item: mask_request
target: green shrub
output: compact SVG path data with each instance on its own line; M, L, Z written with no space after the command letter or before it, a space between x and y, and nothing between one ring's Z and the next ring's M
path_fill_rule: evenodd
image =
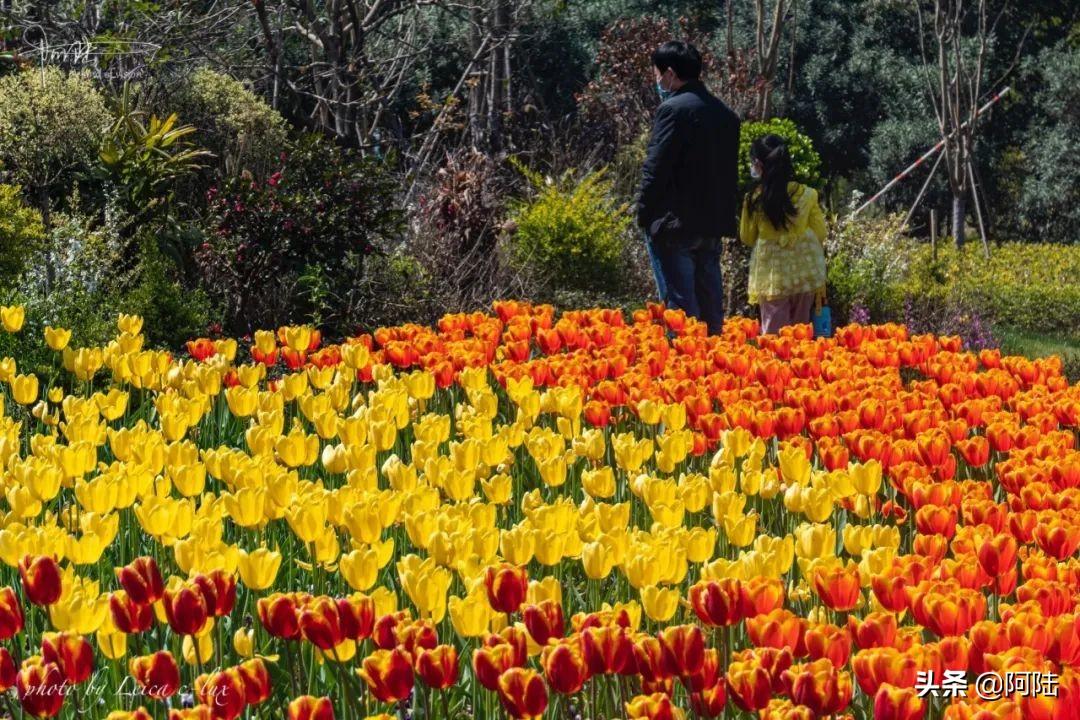
M619 272L629 220L626 206L618 204L612 197L612 186L604 170L591 172L576 181L571 170L555 181L514 162L530 181L534 191L531 197L511 204L511 217L515 230L513 245L516 259L536 272L542 284L567 289L587 289L599 291L611 291L619 287Z
M899 320L902 312L903 284L906 280L912 256L919 245L915 240L900 231L903 216L894 215L881 217L864 216L855 220L847 219L832 227L825 245L826 253L829 302L837 322L849 322L853 307L865 308L873 321Z
M752 143L759 138L771 134L778 135L787 141L796 181L818 188L821 182L821 160L809 137L800 132L794 122L785 118L774 118L766 121L745 122L741 124L739 158L739 184L742 192L748 190L753 182L749 172L749 154Z
M23 203L20 186L0 184L0 286L7 286L14 282L24 269L27 261L35 250L39 248L45 239L45 234L40 212Z
M282 116L242 83L228 76L206 68L195 70L160 113L165 117L175 111L184 123L194 125L198 130L196 141L218 156L220 165L228 174L237 174L247 169L262 178L277 168L279 154L284 150L287 139L287 125Z
M920 245L912 257L911 271L900 289L902 293L920 297L960 296L985 309L1002 326L1033 332L1048 333L1071 333L1080 327L1080 284L1075 281L1080 275L1080 245L1024 243L1008 243L992 246L988 259L978 243L969 243L958 250L952 245L939 246L936 261L928 245Z
M9 177L24 187L34 205L45 214L50 210L50 196L66 196L80 173L96 161L99 145L111 119L102 96L87 76L65 73L55 68L45 67L0 77L0 163Z

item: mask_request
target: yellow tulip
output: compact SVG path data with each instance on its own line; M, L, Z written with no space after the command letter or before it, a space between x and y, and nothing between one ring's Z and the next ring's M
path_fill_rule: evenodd
M379 559L375 550L371 549L358 549L342 556L339 563L340 574L353 589L359 591L366 591L374 585L377 579L380 568Z
M728 516L724 518L724 524L725 534L732 545L736 547L746 547L752 543L756 533L757 517L756 513L750 513L744 516L736 517Z
M882 484L882 466L877 460L871 460L862 464L855 464L850 466L848 472L855 489L860 495L872 496L877 494Z
M272 551L266 548L258 548L250 553L241 549L239 553L238 567L241 579L248 588L255 591L267 589L273 584L281 564L282 556L279 552Z
M706 529L699 527L693 527L688 533L684 544L688 560L694 563L702 563L711 559L715 551L717 532L715 528Z
M0 319L5 330L9 333L15 333L21 330L25 321L25 307L21 305L15 306L0 306Z
M641 589L641 603L645 613L651 620L659 622L666 622L672 618L678 608L680 597L678 589L669 588L663 589L651 584Z
M39 393L39 382L37 376L32 374L16 375L11 381L12 398L21 405L29 405L33 403L38 399Z
M488 603L485 590L482 584L478 584L465 598L454 596L450 598L448 604L451 621L455 631L462 638L481 637L487 634L494 613Z
M183 658L187 664L195 666L201 666L211 660L213 656L214 648L212 633L208 632L204 633L195 637L188 635L183 636L182 646Z
M613 468L609 466L605 466L595 469L587 469L582 472L581 481L583 490L590 496L596 498L609 498L615 494L616 486Z
M71 331L63 328L54 328L50 326L46 326L44 330L44 336L47 346L54 351L62 351L69 343L71 336Z
M505 505L511 501L513 484L510 476L504 473L501 473L480 481L481 488L488 502L498 505Z
M524 522L508 530L501 531L500 542L501 553L506 561L514 565L525 566L533 557L537 546L536 531Z
M253 656L254 652L254 629L241 627L236 630L233 636L233 648L241 658L249 658Z
M814 559L835 556L836 546L836 531L832 526L823 524L808 524L804 523L796 528L793 533L794 539L794 550L797 557L807 559Z
M615 565L615 559L614 554L609 546L602 542L598 541L585 544L582 553L582 564L586 574L590 579L599 580L606 578L611 572Z
M99 648L103 656L111 660L117 660L125 656L127 651L127 645L126 641L127 635L121 632L110 632L99 630L95 636Z

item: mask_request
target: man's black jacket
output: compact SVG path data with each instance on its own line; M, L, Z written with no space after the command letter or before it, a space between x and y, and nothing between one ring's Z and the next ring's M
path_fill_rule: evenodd
M736 236L739 127L739 117L723 102L711 94L700 81L691 81L682 86L676 93L661 104L655 116L637 204L637 221L658 243L670 238L699 236L713 238Z

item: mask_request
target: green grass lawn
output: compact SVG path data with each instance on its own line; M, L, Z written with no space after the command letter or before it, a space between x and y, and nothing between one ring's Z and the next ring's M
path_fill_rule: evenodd
M997 328L996 333L1001 342L1002 351L1007 354L1022 355L1031 358L1038 358L1058 354L1063 360L1065 373L1073 383L1080 381L1080 334L1049 335L1005 328Z

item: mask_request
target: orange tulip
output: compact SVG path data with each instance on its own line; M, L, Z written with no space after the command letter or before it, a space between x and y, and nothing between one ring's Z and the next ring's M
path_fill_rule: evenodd
M840 712L850 704L853 688L849 674L838 670L828 659L821 659L802 665L794 666L782 674L790 696L795 703L807 706L817 715L830 715Z
M1042 550L1059 561L1067 558L1073 555L1080 544L1080 524L1068 524L1056 519L1051 523L1039 523L1034 530L1034 538Z
M874 697L874 707L873 714L876 720L922 720L925 714L925 704L913 688L899 688L886 683L881 685Z
M821 567L816 568L812 576L814 588L824 604L832 610L847 611L854 609L858 604L861 597L859 572L857 566L849 565L829 568Z
M882 612L875 612L868 614L864 619L859 620L852 616L848 617L848 628L854 639L857 646L861 649L876 647L891 647L896 639L897 629L897 620L894 614Z
M746 624L747 633L754 646L760 648L768 647L778 649L788 648L793 654L799 655L803 654L805 650L803 635L805 631L805 621L786 609L778 609L769 613L747 619Z
M785 598L784 583L777 578L770 578L758 576L742 583L739 587L740 591L740 615L747 618L768 613L783 606Z
M816 660L824 658L830 660L836 668L841 668L845 666L851 654L852 646L851 636L847 630L830 624L812 624L806 631L804 637L804 643L810 658Z
M880 647L861 650L853 656L851 666L861 690L868 696L874 696L882 685L887 683L894 686L905 688L914 686L920 668L914 656L892 647Z

